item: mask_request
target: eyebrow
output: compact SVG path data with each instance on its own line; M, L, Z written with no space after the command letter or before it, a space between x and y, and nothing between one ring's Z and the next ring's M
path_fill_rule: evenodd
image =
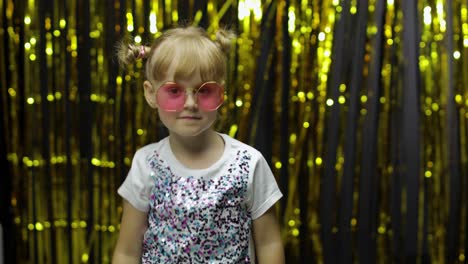
M209 82L213 82L211 81L202 81L201 83L194 85L196 86L191 87L185 86L187 85L183 85L179 82L175 81L166 81L163 85L167 83L174 83L184 87L185 88L199 88L204 84Z

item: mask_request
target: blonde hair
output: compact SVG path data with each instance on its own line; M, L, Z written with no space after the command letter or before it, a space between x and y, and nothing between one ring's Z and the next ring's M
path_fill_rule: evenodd
M161 36L157 38L151 47L138 45L121 43L118 49L118 57L121 65L125 66L134 62L138 59L147 59L145 65L145 74L147 79L151 81L161 81L167 78L167 72L170 66L175 66L174 81L190 77L198 73L203 81L216 81L220 83L224 82L226 77L227 59L235 34L228 30L221 29L216 33L216 37L213 41L205 30L198 27L190 26L188 27L179 27L165 31Z

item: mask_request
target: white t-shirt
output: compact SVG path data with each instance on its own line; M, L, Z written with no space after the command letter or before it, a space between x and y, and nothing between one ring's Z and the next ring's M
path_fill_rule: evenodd
M174 156L167 137L156 143L150 144L138 150L133 159L131 168L126 179L118 190L119 194L137 209L148 213L148 228L144 236L142 258L142 263L255 263L255 253L251 231L252 221L260 217L283 196L266 161L259 151L225 134L220 134L224 140L225 146L222 157L207 169L190 169L183 166Z

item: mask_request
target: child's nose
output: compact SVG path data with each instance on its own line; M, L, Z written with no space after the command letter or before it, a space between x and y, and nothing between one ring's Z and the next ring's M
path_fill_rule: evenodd
M186 108L195 108L197 107L197 103L196 96L195 94L191 92L187 92L186 98L184 106Z

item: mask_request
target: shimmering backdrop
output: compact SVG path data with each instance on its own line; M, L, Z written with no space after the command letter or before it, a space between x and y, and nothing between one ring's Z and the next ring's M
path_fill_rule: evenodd
M468 1L462 0L341 0L301 1L249 0L110 1L0 0L0 81L0 167L1 223L3 227L6 263L109 263L119 228L121 201L115 190L125 178L134 150L167 134L143 99L141 63L125 71L118 67L114 55L116 42L124 38L147 44L162 31L176 24L199 24L211 33L226 25L238 33L229 68L228 100L220 111L218 129L258 148L269 161L285 196L277 206L289 263L464 263L468 249L468 144Z

